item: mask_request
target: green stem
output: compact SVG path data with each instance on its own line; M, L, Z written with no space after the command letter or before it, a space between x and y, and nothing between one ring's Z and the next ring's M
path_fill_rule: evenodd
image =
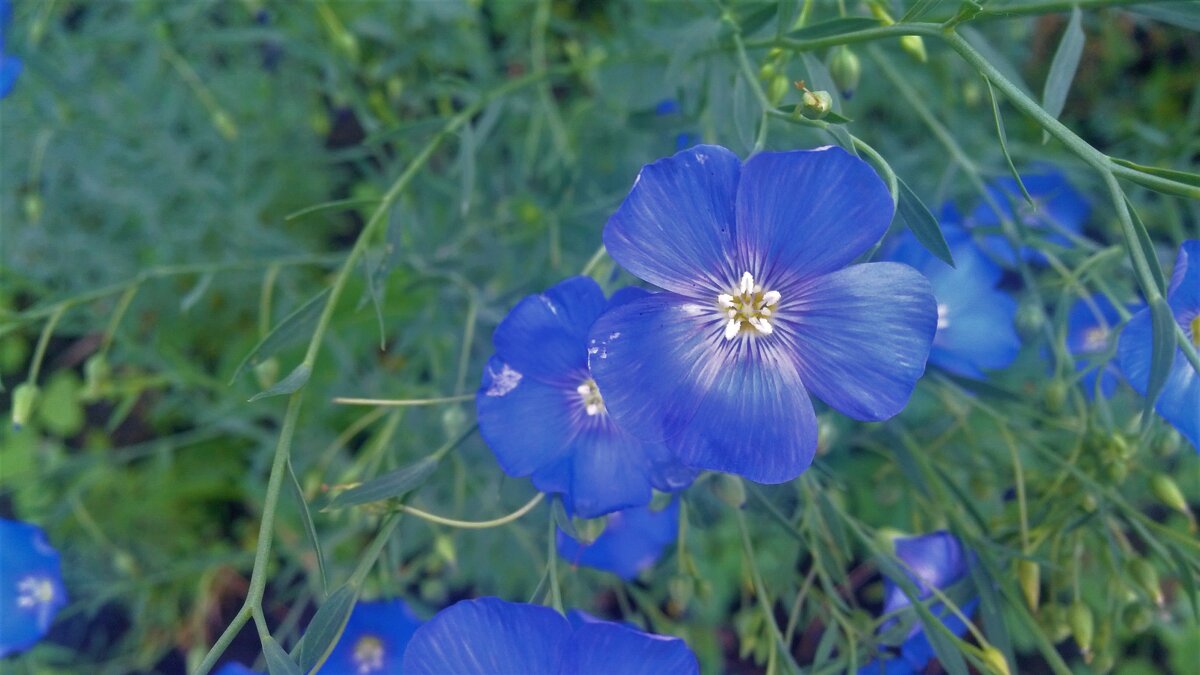
M516 511L499 518L485 521L467 521L448 518L440 516L405 505L400 506L400 510L418 518L441 525L462 529L487 529L502 526L518 520L533 509L544 499L545 493L539 493Z
M561 614L565 614L559 581L557 564L558 560L556 544L557 530L553 510L550 510L548 519L547 552L548 566L547 573L549 577L551 605Z
M49 341L57 324L67 309L65 306L60 308L52 314L44 326L39 337L31 363L26 382L32 386L36 386L37 380Z

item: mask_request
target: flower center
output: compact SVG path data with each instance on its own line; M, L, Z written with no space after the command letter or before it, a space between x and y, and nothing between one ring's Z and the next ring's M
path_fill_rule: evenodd
M576 389L582 401L588 416L594 416L606 412L606 409L602 397L594 380L590 378L579 385Z
M770 322L782 295L777 291L764 291L761 284L756 284L751 272L744 272L738 285L732 293L719 294L717 298L718 306L727 320L724 331L724 339L729 340L742 333L769 335L774 329Z
M360 675L364 675L383 669L384 650L382 641L373 635L364 635L355 644L352 658Z
M50 579L45 577L26 577L18 582L18 594L17 603L19 608L32 608L39 605L48 605L55 597L54 586Z
M1082 349L1086 352L1096 352L1104 350L1107 347L1109 331L1102 326L1095 326L1084 331Z
M946 328L950 325L948 306L944 303L939 303L937 306L937 319L936 330L940 331Z

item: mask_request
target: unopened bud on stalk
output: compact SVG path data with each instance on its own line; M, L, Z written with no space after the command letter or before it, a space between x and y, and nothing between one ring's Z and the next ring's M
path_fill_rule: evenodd
M1151 489L1154 495L1165 505L1174 510L1184 514L1191 518L1191 513L1188 505L1177 483L1168 475L1160 473L1154 475L1151 479Z
M1126 629L1134 633L1141 633L1149 629L1153 622L1153 613L1151 609L1143 603L1135 601L1127 605L1122 612L1122 621Z
M1095 627L1093 614L1090 608L1080 600L1076 600L1068 610L1068 623L1070 627L1072 636L1079 647L1086 663L1090 663L1092 659L1092 651Z
M683 574L676 574L669 579L668 586L668 591L671 602L674 604L680 613L686 610L695 592L696 588L695 580L690 576Z
M992 646L988 645L982 649L981 659L993 675L1010 675L1010 671L1007 660L999 650Z
M1031 611L1037 611L1040 597L1040 568L1037 563L1025 559L1021 559L1016 562L1016 572L1019 584L1025 599Z
M230 115L223 110L217 110L212 115L212 122L220 134L228 141L232 141L236 139L238 135L238 129L236 124Z
M858 87L861 75L861 63L858 56L847 46L835 47L830 59L829 68L833 80L844 97L851 98Z
M14 388L12 396L12 420L14 429L19 429L28 423L34 409L39 393L38 387L34 383L25 382Z
M104 353L99 352L89 357L84 366L85 384L80 396L84 401L94 401L102 397L110 378L111 370Z
M780 102L789 89L789 82L787 77L782 74L777 74L770 82L767 92L769 102L774 106L778 106Z
M1127 563L1127 571L1138 587L1158 606L1163 606L1164 598L1156 568L1149 562L1143 558L1134 558Z
M908 35L900 38L900 43L902 48L920 63L927 63L927 55L924 43L921 36L913 35Z
M714 491L717 497L726 504L732 507L739 509L743 507L746 501L746 495L744 486L741 479L737 476L726 474L720 474L714 481Z
M573 518L572 522L578 542L585 546L592 544L602 535L606 528L608 520L606 516L589 519Z

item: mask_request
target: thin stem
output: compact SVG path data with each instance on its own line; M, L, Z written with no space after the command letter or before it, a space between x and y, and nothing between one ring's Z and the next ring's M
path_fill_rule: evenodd
M400 505L399 510L421 519L437 524L460 529L487 529L502 526L518 520L536 507L545 497L545 493L539 493L516 511L499 518L485 521L467 521L448 518L440 516L406 505Z
M44 326L37 343L26 381L31 386L36 385L38 377L49 341L57 324L65 312L67 307L61 307L58 311L54 312L50 317Z
M392 407L412 407L469 401L475 398L475 394L462 394L462 395L416 399L376 399L366 398L336 397L332 399L332 403L346 405Z
M559 582L557 565L558 559L556 544L557 534L554 514L552 509L549 514L548 523L547 548L548 572L550 587L551 604L560 614L564 614L561 591ZM540 497L545 493L541 493L537 496Z

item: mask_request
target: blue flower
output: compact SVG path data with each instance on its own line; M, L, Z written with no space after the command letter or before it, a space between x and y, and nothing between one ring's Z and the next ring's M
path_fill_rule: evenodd
M568 675L641 675L690 674L699 672L695 656L683 641L677 638L648 634L618 623L597 620L573 612L571 621L547 607L506 602L495 597L462 601L440 612L414 634L404 658L403 671L406 675L479 674Z
M1021 175L1022 182L1034 202L1032 206L1025 200L1015 179L1010 177L997 180L987 187L988 193L999 209L999 213L986 201L976 207L967 222L971 227L982 226L995 228L1000 226L1001 214L1007 219L1014 218L1013 206L1017 209L1015 216L1035 235L1049 242L1065 247L1072 245L1066 233L1078 234L1090 212L1090 205L1070 184L1062 173L1055 169L1047 169L1042 172ZM1002 233L984 235L980 245L992 257L1008 266L1014 263L1012 248ZM1044 255L1031 246L1022 246L1021 258L1032 263L1044 263Z
M896 555L907 568L906 573L919 590L919 599L923 601L933 595L932 589L944 590L963 580L969 572L967 555L957 538L944 530L929 534L895 540ZM920 624L915 622L896 653L885 655L859 670L859 675L872 675L885 672L889 675L921 672L925 666L936 655ZM894 581L886 578L883 614L893 614L911 607L911 601ZM940 619L947 628L957 636L964 635L967 625L939 601L929 605L930 612ZM959 607L963 614L968 616L974 609L978 600L973 599ZM892 620L883 625L885 631L896 622Z
M1020 350L1021 342L1013 324L1018 304L1008 294L996 288L1003 271L975 247L968 235L958 224L958 216L950 205L943 208L942 229L956 266L952 268L931 254L907 230L900 238L889 259L907 264L921 272L930 280L937 303L937 328L929 358L929 362L961 376L982 379L986 370L1003 368L1011 364Z
M598 284L588 277L572 277L537 295L528 296L518 303L496 329L492 338L497 353L488 361L476 399L480 432L509 476L530 476L539 490L562 494L570 511L588 519L625 508L647 504L652 496L651 488L669 492L689 485L695 473L677 463L663 444L639 440L619 429L608 413L605 400L588 370L587 334L600 313L649 294L636 288L621 289L607 302Z
M343 633L320 672L331 675L368 675L374 673L386 674L399 672L405 650L414 633L422 624L401 599L366 601L357 603L350 616Z
M1196 449L1200 452L1200 376L1183 354L1178 347L1166 382L1154 407L1162 417L1179 431ZM1181 246L1173 271L1166 299L1175 319L1183 329L1193 345L1200 345L1200 240L1188 240ZM1121 369L1135 390L1145 395L1148 383L1152 348L1152 335L1150 309L1146 307L1132 317L1120 336L1118 347L1118 358Z
M884 235L894 212L889 192L874 171L864 162L837 148L755 155L743 165L731 151L704 144L644 167L626 199L606 224L603 238L609 254L628 271L666 291L621 304L597 320L591 332L589 365L615 421L638 437L666 441L687 466L736 473L765 484L790 480L808 468L817 444L817 423L809 392L856 420L885 420L902 410L923 371L936 327L936 306L928 280L912 269L892 262L846 266Z
M228 661L213 673L215 675L264 675L238 662Z
M1081 298L1074 303L1068 313L1067 334L1066 344L1069 352L1076 357L1075 362L1077 372L1083 372L1081 383L1087 398L1093 398L1098 375L1101 395L1105 398L1111 397L1117 384L1116 370L1109 362L1096 366L1095 357L1107 354L1113 343L1113 329L1119 322L1120 316L1115 306L1103 295L1096 295L1086 298Z
M62 580L59 554L48 542L43 531L37 526L23 522L0 519L0 658L27 650L45 635L58 611L67 604L67 595Z
M6 97L11 91L22 68L22 62L20 58L5 53L6 45L4 35L11 21L12 7L10 0L0 0L0 99Z
M589 545L581 544L560 530L557 536L557 547L560 556L571 563L611 572L626 580L632 579L655 564L664 547L675 542L678 530L679 505L675 499L667 507L658 512L652 511L648 506L628 509L609 514L605 528L599 537Z

